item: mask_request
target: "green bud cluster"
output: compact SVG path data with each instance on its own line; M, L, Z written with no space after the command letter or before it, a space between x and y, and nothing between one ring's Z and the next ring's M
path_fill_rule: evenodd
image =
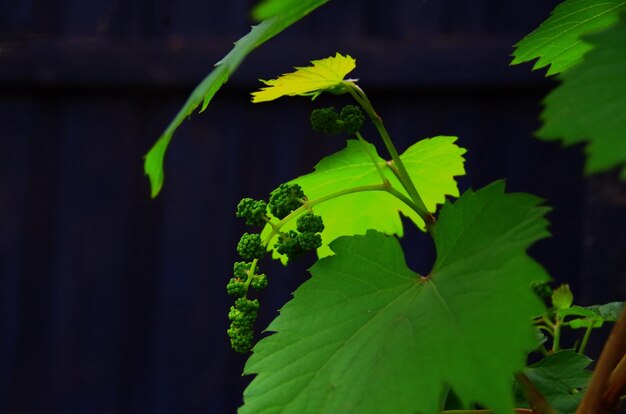
M326 108L321 108L313 110L311 114L310 119L313 130L323 133L333 135L341 133L342 129L339 123L339 116L334 107L328 107Z
M241 297L236 300L234 306L231 306L228 316L231 323L227 333L230 338L231 346L236 352L242 353L246 353L252 348L253 336L253 325L258 315L259 303L257 299L251 300Z
M323 232L324 228L322 217L316 215L311 212L308 212L298 217L297 222L297 230L300 232L310 232L314 233Z
M267 277L265 274L261 274L257 275L252 276L251 284L250 285L256 290L261 290L267 287L268 286L268 282Z
M236 352L245 353L251 349L254 337L253 330L253 324L257 317L259 306L258 299L251 300L247 298L249 286L258 291L265 288L269 285L267 276L261 273L257 261L265 255L267 246L263 244L260 234L245 232L237 245L237 251L243 260L233 263L233 274L226 287L227 293L236 298L235 303L230 309L228 316L231 323L227 333L230 339L231 346ZM301 187L297 184L287 184L281 185L270 194L269 202L247 198L242 199L237 205L236 216L245 220L246 224L252 226L261 226L270 221L268 210L275 217L281 220L304 204L307 199ZM279 233L277 248L279 253L287 255L290 260L309 250L313 250L321 245L321 237L319 233L323 231L324 227L321 217L315 216L311 211L299 216L297 222L297 230L292 230L286 233ZM277 231L276 223L271 225Z
M354 134L359 131L362 127L365 119L365 117L361 110L358 106L350 105L346 105L342 110L340 114L340 120L342 124L342 130L350 134Z
M241 238L237 246L237 251L242 258L246 260L250 261L254 259L260 259L265 255L265 250L262 244L261 238L260 234L254 233L244 233Z
M302 255L304 251L301 246L298 239L299 233L291 229L290 231L280 234L276 243L275 247L280 255L281 254L286 255L290 261L291 261Z
M267 208L267 203L262 200L255 200L251 198L244 198L238 204L236 212L236 217L244 219L246 224L252 226L260 226L266 223L267 218L266 214Z
M246 281L235 277L232 277L227 285L227 293L232 296L239 297L243 297L246 293Z
M312 127L315 131L328 134L338 134L342 132L346 132L350 134L354 134L359 131L362 127L365 119L364 115L359 107L354 105L346 105L338 115L334 107L320 108L312 111L310 119Z
M303 250L307 251L314 250L321 246L322 242L321 237L322 236L318 233L309 232L299 233L298 240Z
M548 282L542 281L536 281L531 283L531 288L535 294L541 298L541 299L546 300L550 299L552 297L553 289L549 286Z
M256 262L265 256L266 250L259 233L246 233L242 235L237 245L237 252L244 261L235 262L233 266L233 274L226 287L227 293L236 298L235 304L230 309L228 316L231 323L227 333L230 339L231 346L236 352L245 353L251 349L254 337L253 325L258 313L259 303L257 299L251 300L247 298L249 285L256 290L264 289L268 284L266 274L260 274L260 269ZM268 204L262 200L255 200L251 198L244 198L237 204L236 216L243 219L248 226L263 226L269 219L267 214Z
M320 232L324 230L324 225L321 216L315 216L312 212L308 212L299 217L296 224L297 230L292 230L280 234L275 247L278 253L286 255L289 261L292 261L307 251L315 250L321 246L322 242Z
M234 277L231 278L227 286L227 293L237 298L234 305L230 309L228 316L231 324L227 332L230 338L231 346L236 352L245 353L251 349L253 340L253 325L258 313L259 303L257 299L252 300L246 299L248 280L250 280L249 285L256 290L260 290L268 286L267 278L265 274L255 274L260 271L259 266L255 266L254 272L251 272L252 267L252 263L246 262L235 262L233 268Z
M281 219L285 218L288 214L300 207L306 199L305 195L300 185L295 184L283 183L276 189L271 192L269 202L268 204L270 211L276 218Z

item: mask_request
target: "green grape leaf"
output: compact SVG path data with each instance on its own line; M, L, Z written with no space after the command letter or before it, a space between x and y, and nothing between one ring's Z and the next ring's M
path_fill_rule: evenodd
M580 402L588 385L592 372L584 369L593 361L586 356L578 353L573 350L564 350L548 356L525 369L524 372L529 379L537 388L558 414L567 414L574 413ZM523 399L521 390L516 383L516 393L518 397L518 405L528 406Z
M590 326L597 328L601 327L606 322L615 322L619 317L624 307L624 302L612 302L604 305L595 305L587 307L573 306L568 309L561 309L557 310L557 315L560 319L564 319L569 316L575 316L578 318L570 319L563 323L574 329L588 328Z
M580 39L582 35L609 27L617 21L620 11L626 10L626 1L621 0L567 0L556 7L549 18L545 21L535 30L517 43L516 48L513 54L514 58L511 64L517 64L537 59L533 71L550 65L545 76L553 75L565 71L573 66L581 60L584 54L592 48L591 44Z
M612 302L602 305L596 305L588 306L587 309L592 311L599 317L608 322L616 322L619 318L624 308L625 302L616 301L618 302Z
M254 8L252 12L252 16L255 20L259 21L268 19L285 12L292 8L300 6L301 0L265 0L260 2Z
M592 318L595 316L594 312L586 308L579 306L575 305L568 308L562 309L556 309L556 313L559 319L563 319L569 316L572 316L588 318Z
M596 47L587 54L579 65L562 74L562 84L550 93L545 100L545 108L541 116L544 124L537 134L540 138L547 140L561 139L566 146L587 141L585 150L588 155L585 169L587 173L595 173L619 166L624 167L626 162L626 46L626 14L623 14L619 23L606 31L586 38ZM626 180L626 168L622 168L622 178Z
M164 156L175 131L197 108L202 103L201 111L204 111L216 93L236 70L246 56L256 48L301 19L309 13L330 0L301 0L272 17L253 27L249 33L237 41L233 49L221 60L215 64L215 68L193 91L183 106L147 154L144 161L144 171L150 181L152 198L156 197L162 189L164 178Z
M535 241L547 236L546 208L539 206L541 200L528 194L505 194L503 182L497 182L476 192L468 191L457 202L444 204L432 232L438 257L430 274L422 277L407 268L401 247L396 238L372 231L365 235L341 237L331 244L334 255L319 260L311 269L312 277L299 287L267 330L275 333L261 340L255 347L245 369L245 374L257 374L245 392L240 413L317 413L410 413L439 414L445 389L450 385L464 407L474 401L501 414L510 414L513 406L512 375L525 367L525 353L536 347L535 329L531 322L532 317L546 311L542 303L529 287L532 281L549 279L542 267L524 252Z
M383 191L358 193L342 196L317 205L312 209L316 214L322 216L325 226L322 236L323 245L318 250L318 256L323 257L332 253L327 245L339 236L365 233L370 228L386 233L402 236L403 228L399 212L409 218L420 228L425 224L416 212L396 198ZM400 156L426 206L430 212L435 212L438 204L443 204L446 195L459 196L458 188L454 176L464 175L463 156L466 150L454 144L456 137L442 136L422 140L411 146ZM374 146L355 140L348 140L346 148L321 160L316 166L314 172L300 177L292 181L302 187L309 200L314 200L339 191L359 186L379 184L383 181L364 147L366 145L389 181L396 189L401 189L401 185L384 159L379 157ZM295 228L295 219L283 226L283 232ZM271 231L269 224L263 231L262 236L267 238ZM275 237L268 247L273 248ZM274 250L275 259L281 256Z

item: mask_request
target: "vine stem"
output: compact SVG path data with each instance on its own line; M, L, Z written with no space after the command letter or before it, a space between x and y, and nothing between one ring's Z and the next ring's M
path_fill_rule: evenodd
M580 345L578 351L579 354L583 354L585 350L592 331L593 329L593 321L590 320Z
M246 293L243 297L247 298L247 293L250 285L255 274L256 267L258 262L258 258L254 258L251 264L245 284L245 287Z
M626 308L624 308L619 319L614 326L606 342L594 371L590 385L583 399L575 414L610 414L619 403L619 396L626 386L626 373L622 372L626 369L626 364L620 362L625 358L626 348Z
M557 352L561 350L560 345L561 322L558 318L557 319L554 325L554 332L553 339L552 352Z
M380 135L398 171L398 177L401 183L408 193L410 197L418 208L417 212L428 228L435 222L434 216L429 213L413 182L410 178L406 169L393 143L389 134L384 126L382 119L376 112L363 90L353 82L343 82L348 91L359 104L368 114Z

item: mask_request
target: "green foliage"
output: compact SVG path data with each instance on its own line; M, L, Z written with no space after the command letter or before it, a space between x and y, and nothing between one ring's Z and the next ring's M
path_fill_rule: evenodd
M403 235L403 228L399 212L413 221L418 227L423 228L424 223L415 211L398 199L383 191L350 194L330 200L315 207L316 213L324 218L325 229L322 233L323 244L317 253L321 258L331 253L327 245L333 240L342 235L363 234L370 228L389 234ZM374 154L375 160L387 178L397 189L402 187L386 161L378 156L373 145L354 140L348 140L346 148L321 160L315 167L315 171L291 181L300 185L310 200L314 200L350 188L380 183L381 179L367 152ZM454 144L456 137L441 136L422 140L411 146L401 157L408 169L409 173L430 212L436 211L436 205L444 203L446 195L458 196L458 190L454 177L464 174L463 157L465 150ZM261 234L265 237L271 233L271 226L267 225ZM295 223L288 223L283 227L287 230L295 228Z
M624 302L612 302L604 305L596 305L587 307L573 306L571 308L558 310L557 315L562 319L564 324L574 329L586 328L590 327L595 328L601 328L605 322L615 322L619 317L624 307Z
M456 203L443 206L433 233L438 258L430 275L419 276L406 267L400 245L395 238L371 231L364 236L342 237L330 245L336 255L318 261L311 270L312 278L299 287L294 296L268 328L276 333L259 341L244 371L249 374L258 374L246 391L240 413L278 412L303 414L308 413L439 413L442 393L449 384L465 405L474 400L502 414L512 411L511 375L524 367L523 354L536 346L530 317L542 311L542 304L528 287L532 281L548 279L543 269L525 254L525 249L535 241L546 236L545 208L538 206L540 200L527 194L504 194L504 183L498 182L476 192L468 191Z
M542 360L526 368L524 372L529 379L537 388L558 414L570 414L575 412L583 396L591 376L591 371L585 369L592 361L587 357L572 350L564 350L548 356ZM527 403L520 397L522 393L517 385L518 406L528 407Z
M237 41L233 49L221 60L215 64L215 69L195 88L186 102L145 157L144 170L150 181L152 198L156 197L163 186L164 176L163 166L165 153L175 131L196 109L202 103L201 111L205 110L215 94L234 72L249 53L305 16L309 13L329 1L327 0L300 0L287 3L283 1L286 5L265 14L273 16L253 27L249 33Z
M567 0L557 6L553 11L550 17L545 21L534 31L519 42L513 54L514 58L511 64L517 64L538 59L533 68L535 70L548 66L547 75L552 75L563 72L577 64L582 58L593 46L589 43L580 39L582 35L609 27L617 21L620 12L626 10L626 1L620 0Z
M355 79L344 78L357 66L354 57L337 54L271 80L251 95L253 102L271 101L283 96L317 97L321 93L347 94L360 106L346 105L339 114L332 108L314 110L310 118L314 130L327 133L347 132L356 136L344 149L323 159L311 173L281 185L270 194L268 202L246 198L239 203L236 214L250 226L264 226L261 234L244 234L236 247L244 261L235 263L226 291L236 299L227 316L231 323L227 332L234 350L243 354L251 350L260 302L247 296L267 287L268 277L260 272L259 263L269 249L286 262L314 249L321 258L311 269L312 278L301 286L268 329L272 334L258 342L244 372L257 375L245 392L241 413L405 413L438 414L443 407L470 408L477 404L500 414L510 414L514 406L513 379L515 372L529 402L517 400L517 406L546 406L544 399L560 414L572 413L579 404L589 379L588 358L582 355L592 330L619 318L624 302L588 307L573 305L574 297L566 284L552 291L544 269L525 254L528 247L548 234L541 199L525 194L507 194L499 181L476 192L468 191L456 202L446 202L446 196L459 196L454 176L464 174L464 149L454 144L457 138L442 136L416 142L400 156L380 117ZM626 178L626 47L626 13L617 24L619 12L626 10L626 2L614 0L567 0L556 8L548 20L516 46L514 64L537 59L534 69L548 66L548 75L562 73L563 84L547 97L540 138L563 139L565 144L588 142L588 173L623 165L622 177ZM176 128L203 102L202 110L249 52L328 0L265 0L254 10L253 17L265 20L244 37L199 86L147 156L144 167L151 180L153 198L163 184L162 158ZM403 236L402 214L433 238L438 256L429 274L421 276L407 268L399 242L393 235ZM359 133L367 114L391 158L389 162ZM575 350L561 351L561 329L578 329L583 335ZM524 370L525 353L541 350L546 358ZM445 203L437 218L437 205ZM542 300L553 305L546 310Z
M601 318L605 321L612 322L617 321L623 311L624 307L624 302L612 302L602 305L595 305L586 307L586 309L592 311L596 317Z
M323 59L315 60L311 61L311 65L306 67L296 67L295 71L281 75L274 79L260 81L266 85L259 90L252 93L252 103L266 102L274 100L284 96L307 96L314 99L326 90L337 94L341 94L346 92L344 85L344 77L356 67L356 61L349 55L342 55L336 52L336 55Z
M586 54L582 63L562 74L562 84L549 94L545 101L545 109L541 116L544 124L537 134L541 138L547 140L561 139L566 146L587 141L585 149L587 154L586 173L594 173L616 167L622 167L622 178L626 179L626 135L624 127L626 122L626 46L626 14L623 14L618 24L606 31L584 38L595 48Z
M291 9L299 6L302 0L263 0L252 10L252 15L255 20L259 21L271 18L275 16L283 13Z

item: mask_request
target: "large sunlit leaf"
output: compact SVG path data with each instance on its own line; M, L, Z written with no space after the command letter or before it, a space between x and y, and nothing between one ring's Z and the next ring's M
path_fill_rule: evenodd
M365 192L343 196L315 206L313 211L324 219L325 229L322 233L323 246L317 251L320 258L331 253L328 244L339 236L365 233L370 228L386 233L402 236L403 228L399 213L409 218L419 227L423 227L424 223L417 213L401 201L385 192ZM401 157L423 200L430 212L435 212L438 204L443 204L446 195L458 196L458 189L454 176L464 175L463 156L466 150L454 144L456 137L441 136L419 141L404 152ZM314 172L300 177L292 181L301 185L309 200L314 200L345 189L360 186L380 184L382 180L361 141L349 140L345 149L323 159L316 166ZM394 187L400 190L401 186L384 159L379 157L374 146L367 144L378 164ZM293 221L283 226L283 232L295 228L295 222ZM271 228L267 226L262 233L264 237L270 232Z
M318 7L324 4L330 0L301 0L290 7L282 9L280 13L252 28L250 32L236 42L234 47L222 60L215 64L215 68L193 91L186 102L145 157L144 166L144 172L149 177L152 197L156 197L162 188L164 179L164 169L163 165L165 153L174 133L184 120L192 114L202 102L202 112L206 108L216 93L235 71L246 56L256 48L296 22Z
M420 276L407 268L399 242L396 238L371 231L364 236L343 237L330 244L335 254L320 260L311 269L312 277L297 289L294 296L268 328L273 334L261 340L255 347L245 369L246 374L257 374L245 392L241 414L282 413L436 414L440 412L445 387L450 386L464 405L477 402L502 414L511 414L513 405L512 375L525 367L525 354L536 346L535 330L530 321L532 316L546 311L530 287L531 282L548 279L543 268L525 253L533 242L546 236L545 207L540 207L540 199L527 194L506 194L501 181L476 192L468 191L455 203L446 203L433 230L438 259L429 275Z
M564 350L549 356L525 369L524 372L558 414L570 414L575 412L581 400L588 385L592 372L585 368L593 361L587 357L572 350ZM522 406L527 406L521 398L519 400ZM521 396L521 389L516 392Z
M592 45L581 39L582 35L609 27L617 21L619 13L626 9L626 0L567 0L557 6L553 11L550 17L535 30L518 43L513 54L514 58L511 64L517 64L537 59L533 71L550 65L547 71L547 75L552 75L565 71L580 61L585 53L591 49Z
M585 169L587 173L594 173L617 167L624 167L626 163L626 13L616 25L605 31L586 38L594 47L577 66L562 74L562 84L549 94L545 100L545 109L541 116L544 124L537 134L541 139L552 140L562 139L565 145L586 142L587 163ZM622 171L622 177L626 179L626 167Z
M352 71L356 66L356 61L350 55L345 56L337 53L334 57L330 57L318 60L311 61L311 66L303 67L296 67L294 72L284 74L275 79L269 80L261 80L266 86L257 91L252 93L252 102L256 103L274 100L280 97L285 96L310 95L315 96L324 91L340 87L346 75Z

